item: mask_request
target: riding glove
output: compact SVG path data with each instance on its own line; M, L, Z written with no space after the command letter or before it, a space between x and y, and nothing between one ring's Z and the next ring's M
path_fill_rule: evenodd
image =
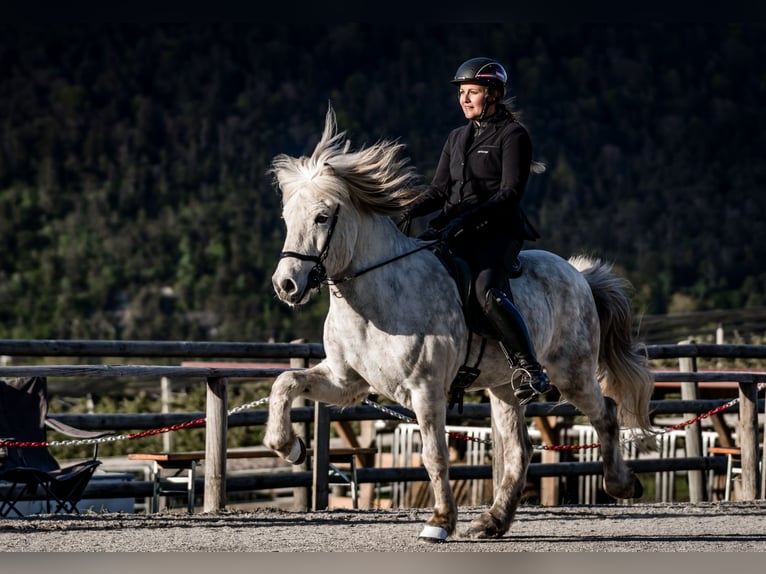
M457 238L464 230L464 220L460 217L455 217L447 223L445 227L440 231L441 239L448 241L451 241Z

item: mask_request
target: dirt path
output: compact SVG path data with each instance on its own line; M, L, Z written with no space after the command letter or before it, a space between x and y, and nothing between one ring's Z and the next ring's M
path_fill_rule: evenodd
M637 551L694 552L766 552L766 501L690 504L686 503L615 506L521 507L511 533L499 540L477 541L456 538L445 544L436 545L419 542L416 537L430 512L422 509L361 511L338 510L310 513L299 513L273 509L188 515L173 513L151 515L91 514L74 517L50 516L0 520L0 549L18 552L241 552L249 551L276 552L630 552ZM460 508L459 528L465 527L478 508Z

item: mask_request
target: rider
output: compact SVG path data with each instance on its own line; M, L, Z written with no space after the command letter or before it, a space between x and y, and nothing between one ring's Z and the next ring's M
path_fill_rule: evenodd
M504 100L508 75L500 63L490 58L477 56L460 65L451 83L458 86L458 99L468 123L451 131L446 141L432 182L406 211L405 219L426 215L440 208L440 213L430 221L427 230L419 236L423 239L444 239L453 251L468 262L473 276L473 292L479 307L496 331L513 371L515 395L523 404L550 390L549 378L538 361L524 319L511 298L507 262L515 262L525 240L540 237L523 214L520 204L532 165L532 144L527 131Z

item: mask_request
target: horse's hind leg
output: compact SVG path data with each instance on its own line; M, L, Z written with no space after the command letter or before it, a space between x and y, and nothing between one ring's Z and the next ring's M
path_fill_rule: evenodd
M589 418L600 439L604 470L604 489L610 496L621 499L640 498L644 492L640 481L627 466L623 458L620 437L617 404L612 398L603 396L597 382L594 377L589 387L593 392L573 391L569 388L562 392L570 402Z
M495 496L491 508L472 521L462 535L471 538L496 538L506 533L510 527L522 495L526 479L526 472L531 459L532 447L528 435L524 417L524 409L514 397L511 385L489 389L493 427L493 451L498 453L503 463L501 472L495 475Z
M605 418L602 424L605 430L593 423L601 440L601 447L604 464L604 488L607 494L615 498L627 499L634 498L640 498L643 494L643 487L640 481L626 465L622 455L622 448L620 442L620 431L618 421L618 411L616 402L611 397L605 397Z

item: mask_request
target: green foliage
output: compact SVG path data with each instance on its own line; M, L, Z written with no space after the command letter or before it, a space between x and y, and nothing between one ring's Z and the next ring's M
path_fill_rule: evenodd
M635 307L642 313L764 306L766 283L765 162L766 115L761 111L766 95L762 63L766 58L766 28L760 24L408 24L204 24L0 26L0 241L0 338L70 338L288 341L299 337L320 341L326 297L297 312L275 301L270 280L283 239L279 196L266 172L274 155L309 153L317 140L329 99L355 147L390 137L405 143L412 162L426 178L433 172L447 131L463 123L449 80L461 60L487 53L507 63L515 103L532 134L536 159L549 166L545 174L532 176L523 203L544 237L534 245L566 256L586 252L615 262L636 287Z

